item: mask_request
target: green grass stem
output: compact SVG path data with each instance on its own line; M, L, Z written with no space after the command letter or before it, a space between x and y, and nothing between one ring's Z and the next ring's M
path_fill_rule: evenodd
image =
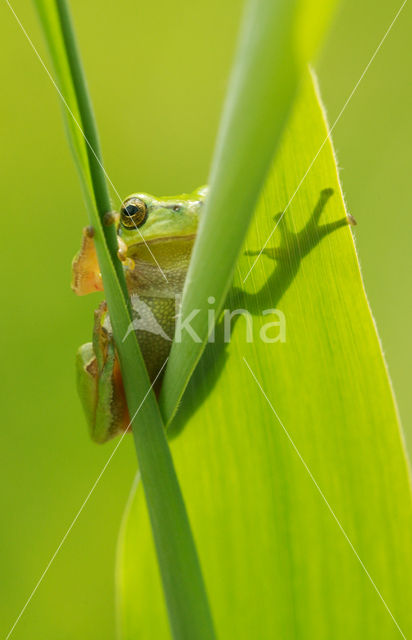
M108 188L102 162L98 135L67 0L37 0L36 4L42 21L62 93L72 113L77 115L84 137L73 124L70 113L65 109L72 150L77 150L76 164L81 167L83 187L90 190L86 199L90 221L94 229L96 246L114 336L119 356L141 475L147 502L173 637L177 639L195 638L209 640L214 637L213 624L197 553L186 511L166 437L162 420L134 332L123 342L131 317L122 267L117 257L117 243L114 227L103 225L103 217L111 208ZM84 162L84 145L86 149L87 167Z

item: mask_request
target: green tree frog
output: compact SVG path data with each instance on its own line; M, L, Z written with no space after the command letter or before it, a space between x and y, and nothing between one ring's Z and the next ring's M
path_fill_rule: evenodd
M131 194L122 204L119 214L114 214L119 248L118 255L122 261L127 285L135 317L124 340L130 331L135 331L137 336L151 381L155 380L168 355L175 330L176 302L182 291L197 229L199 217L206 195L207 188L203 187L192 193L173 197L157 198L144 193ZM104 442L127 429L129 418L118 359L116 353L106 306L104 301L96 311L92 341L81 346L77 354L76 363L78 388L92 437L97 442ZM73 262L72 288L79 296L103 289L91 228L85 228L83 232L82 247Z

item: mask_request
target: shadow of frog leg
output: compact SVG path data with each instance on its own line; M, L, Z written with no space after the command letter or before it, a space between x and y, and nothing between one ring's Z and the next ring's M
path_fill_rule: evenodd
M349 225L354 226L357 224L354 218L350 214L341 219L333 222L321 225L319 223L321 216L328 201L334 192L332 188L327 188L321 191L319 199L314 209L312 214L304 228L297 234L296 238L303 250L301 257L306 255L325 237L334 231L342 227Z
M246 251L244 255L251 256L263 255L276 262L274 269L260 289L253 293L248 293L237 287L233 289L234 293L241 296L252 314L261 313L257 303L263 298L271 300L271 304L276 305L280 300L293 281L300 267L302 259L306 256L319 244L322 239L334 231L349 224L353 225L357 223L351 215L336 221L322 225L318 224L327 203L334 193L333 189L327 188L321 191L319 198L305 226L297 233L291 231L287 225L286 218L281 211L273 217L277 224L280 235L280 244L275 247L266 247L261 251Z
M278 260L286 257L288 246L289 243L294 234L288 229L284 215L286 211L281 211L272 218L276 224L275 229L279 228L280 236L280 244L276 247L266 247L262 250L258 251L246 251L245 255L253 257L261 255L264 255L273 260Z
M315 206L313 211L305 227L305 230L315 230L319 223L320 218L326 205L328 201L332 196L334 192L332 188L324 188L320 193L318 201Z
M261 315L263 308L276 308L279 302L292 283L299 270L303 258L329 234L341 227L357 223L349 216L325 225L319 225L320 218L327 203L333 194L333 189L328 188L321 191L319 198L304 228L297 233L291 231L287 225L286 216L281 212L273 216L279 230L280 238L279 246L247 251L244 255L253 256L264 255L275 263L273 269L260 289L250 294L241 287L232 287L225 305L227 309L245 309L254 315ZM219 378L229 354L224 333L224 323L222 318L215 327L215 339L213 343L208 343L201 360L192 377L178 413L169 432L170 437L176 436L183 428L192 412L204 401ZM241 315L234 315L231 322L231 335L235 324Z

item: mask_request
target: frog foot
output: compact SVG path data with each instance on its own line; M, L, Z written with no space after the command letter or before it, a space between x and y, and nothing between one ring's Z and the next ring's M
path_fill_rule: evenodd
M95 313L95 320L93 336L93 342L82 345L78 351L76 361L78 390L84 408L92 439L101 444L127 430L130 422L119 362L111 332L107 327L107 303L103 301Z

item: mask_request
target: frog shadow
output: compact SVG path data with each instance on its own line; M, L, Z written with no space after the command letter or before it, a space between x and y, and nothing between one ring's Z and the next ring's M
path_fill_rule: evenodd
M280 244L276 247L265 247L260 251L248 251L244 254L255 258L255 262L264 255L275 263L274 269L260 289L252 294L239 287L233 286L227 297L225 308L234 309L244 309L256 316L262 313L261 301L270 301L270 308L276 308L298 273L303 260L324 238L338 229L357 222L350 216L327 224L319 224L322 213L328 201L334 193L333 188L325 188L321 192L313 211L305 226L298 232L291 231L287 225L283 210L273 217L280 234ZM168 435L171 440L180 433L189 419L203 403L218 380L229 355L229 344L225 339L225 325L221 318L215 328L215 340L207 344L201 359L192 376L177 413L168 430ZM241 315L234 315L231 324L231 332Z

